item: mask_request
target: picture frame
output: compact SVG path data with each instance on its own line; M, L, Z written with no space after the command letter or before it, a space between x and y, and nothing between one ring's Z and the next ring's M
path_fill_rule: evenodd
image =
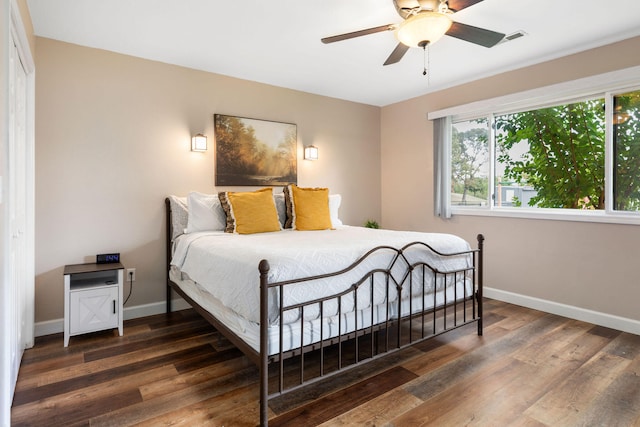
M215 152L215 186L264 186L297 184L297 128L295 124L220 114L214 114Z

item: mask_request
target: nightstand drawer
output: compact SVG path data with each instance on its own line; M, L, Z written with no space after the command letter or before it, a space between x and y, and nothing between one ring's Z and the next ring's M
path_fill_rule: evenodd
M119 316L118 312L119 298L118 286L112 285L87 289L71 291L69 296L71 309L69 315L69 327L71 335L96 331L118 327Z

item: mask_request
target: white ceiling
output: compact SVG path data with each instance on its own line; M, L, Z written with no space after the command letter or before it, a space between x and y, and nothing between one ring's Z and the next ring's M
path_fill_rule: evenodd
M242 0L27 0L36 35L68 42L322 95L378 106L387 105L455 85L632 37L640 34L640 0L485 0L454 14L455 21L508 34L521 30L528 35L489 49L447 36L430 46L429 77L422 76L424 55L421 48L410 49L400 63L387 66L381 65L397 44L393 32L384 32L326 45L319 41L323 37L402 21L390 0Z

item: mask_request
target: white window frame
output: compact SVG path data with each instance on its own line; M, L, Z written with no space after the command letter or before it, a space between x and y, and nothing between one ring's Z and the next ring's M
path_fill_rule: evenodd
M452 117L452 123L486 117L493 123L494 115L505 114L565 104L595 97L605 97L605 116L610 118L613 106L613 97L620 94L640 90L640 66L638 66L513 94L431 112L427 117L432 120L448 116ZM605 210L584 210L555 208L495 207L491 200L487 207L463 206L451 206L452 215L463 215L539 219L626 224L640 224L640 212L626 212L613 210L613 183L613 127L611 121L607 119L605 131ZM489 188L493 193L494 183L495 130L491 124L489 130L490 169Z

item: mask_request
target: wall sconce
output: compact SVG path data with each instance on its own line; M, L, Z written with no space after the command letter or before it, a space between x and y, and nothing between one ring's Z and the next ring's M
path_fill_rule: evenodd
M204 134L199 133L192 137L191 151L199 152L203 152L207 151L207 138Z
M304 151L304 159L307 160L318 160L318 148L312 145L308 145L310 146L305 146Z

